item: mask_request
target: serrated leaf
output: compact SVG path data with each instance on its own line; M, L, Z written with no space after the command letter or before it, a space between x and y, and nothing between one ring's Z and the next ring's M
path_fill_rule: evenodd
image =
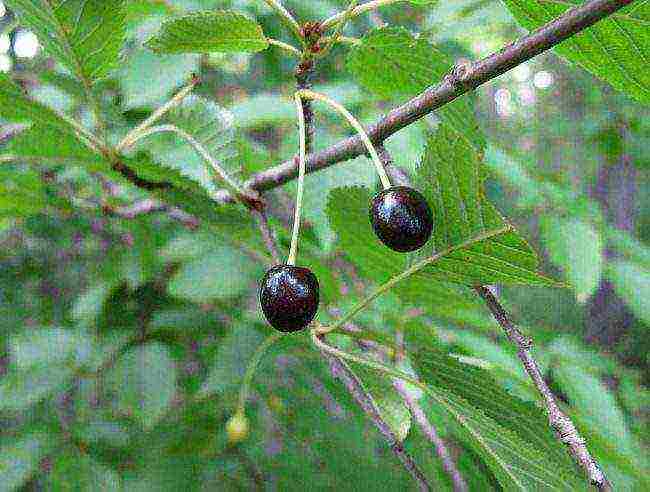
M629 94L642 103L650 103L650 72L647 68L650 60L650 3L641 0L623 8L585 30L573 36L554 48L558 54L611 84L615 88ZM524 28L532 30L558 17L569 9L582 4L582 0L503 0L509 10Z
M77 136L77 132L68 121L56 112L42 103L29 99L20 88L5 74L0 74L0 117L10 122L24 124L32 127L24 130L10 140L6 148L8 154L29 158L37 158L46 161L59 161L63 159L73 159L78 162L100 162L101 158L93 153Z
M119 53L124 41L125 31L124 0L6 0L6 4L18 17L21 23L33 31L47 52L70 70L80 81L89 86L107 75L117 65Z
M328 196L327 213L332 228L337 234L341 248L346 254L349 260L355 264L363 276L381 284L404 271L408 267L405 255L394 252L382 244L375 235L369 220L370 192L364 187L346 187L333 190ZM460 308L469 304L465 292L461 287L444 281L426 282L416 276L412 276L404 279L394 287L395 293L404 300L426 309L437 309L447 304Z
M433 368L422 363L426 358L422 353L415 360L416 369L422 381L414 379L398 370L368 360L363 366L373 369L377 369L415 385L426 393L439 408L449 413L465 433L465 439L484 459L505 490L572 490L575 486L573 465L559 458L561 449L549 450L546 445L531 444L528 439L524 440L518 433L501 424L499 415L496 420L455 391L460 386L464 385L465 381L462 373L459 381L454 381L451 388L437 382L435 378L440 372L439 367ZM526 415L520 416L510 410L509 414L523 419L519 426L530 436L538 428L539 418L528 422ZM449 358L444 360L445 369L459 363ZM526 425L536 425L530 429L526 429ZM361 363L353 360L356 368ZM548 435L548 429L544 429L544 436ZM484 390L479 381L479 389Z
M348 68L361 86L384 98L394 98L395 96L410 97L414 96L428 87L441 81L444 76L452 67L452 62L447 55L431 44L423 37L415 38L407 29L396 27L385 27L371 31L363 38L361 44L352 48L347 61ZM480 130L475 114L473 96L466 95L436 111L436 115L453 128L474 147L479 150L485 146L485 139Z
M564 270L568 281L574 288L578 299L583 301L595 291L600 281L603 265L603 255L604 245L600 234L589 224L578 219L567 219L552 217L544 217L541 229L551 260Z
M121 358L107 376L107 383L115 394L114 402L117 410L139 421L145 429L151 429L163 416L171 404L176 391L177 368L168 350L164 345L157 343L151 343L146 345L137 347L131 350Z
M181 53L241 52L255 52L265 50L268 46L268 42L262 31L261 27L254 21L243 15L232 11L205 11L192 13L166 21L158 33L147 42L146 46L158 53L176 54Z
M463 138L453 129L442 123L437 131L429 136L424 156L416 171L415 186L427 199L433 211L434 223L432 238L422 249L411 255L411 261L415 263L466 242L472 243L450 253L423 269L421 273L468 285L499 283L512 284L553 285L557 283L536 273L538 258L528 244L483 196L484 172L482 168L482 156ZM500 233L475 242L471 239L502 228Z

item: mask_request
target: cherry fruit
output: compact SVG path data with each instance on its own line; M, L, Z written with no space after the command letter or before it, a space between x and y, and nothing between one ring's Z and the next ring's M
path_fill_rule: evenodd
M294 332L302 330L312 321L318 309L319 303L319 284L317 278L310 269L289 265L276 265L267 271L262 281L260 292L260 301L263 313L270 324L276 329L282 332Z
M431 210L424 196L414 189L406 186L394 186L377 193L373 198L370 210L370 219L375 233L386 246L398 252L408 252L416 250L423 246L431 236L433 225L433 218Z

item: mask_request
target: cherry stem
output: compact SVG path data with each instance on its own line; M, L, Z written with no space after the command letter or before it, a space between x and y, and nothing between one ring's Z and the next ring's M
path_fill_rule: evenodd
M297 112L299 131L299 169L298 186L295 209L293 230L289 255L287 262L288 265L295 265L297 254L297 249L304 191L304 179L306 172L306 127L300 90L294 96Z
M375 166L384 189L391 188L391 183L384 166L373 144L365 130L358 120L344 107L326 96L322 94L309 90L302 90L297 93L302 97L324 102L337 111L344 117L357 132L367 149Z
M245 415L245 407L246 401L250 392L250 388L256 371L266 351L276 342L281 339L284 335L283 333L274 333L265 339L257 349L247 367L240 389L238 405L236 412L241 415Z

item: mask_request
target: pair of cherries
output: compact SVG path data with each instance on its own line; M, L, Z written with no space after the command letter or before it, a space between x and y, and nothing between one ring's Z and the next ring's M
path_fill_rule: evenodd
M370 211L370 220L376 235L383 243L394 251L407 252L417 250L427 242L431 235L433 227L432 212L423 195L414 189L406 186L394 186L377 193L372 200ZM268 322L276 329L282 332L294 332L302 330L312 321L317 312L319 304L319 283L312 271L307 268L284 264L272 267L263 278L260 293L261 307Z

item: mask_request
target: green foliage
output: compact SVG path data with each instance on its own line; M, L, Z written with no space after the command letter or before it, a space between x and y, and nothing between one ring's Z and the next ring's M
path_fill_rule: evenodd
M117 64L125 33L124 0L76 0L72 1L58 0L54 1L40 0L8 0L6 5L15 12L23 24L33 30L48 53L65 66L86 86L90 86L100 79L108 75Z
M650 76L646 68L648 53L647 48L650 43L647 24L650 19L650 6L645 2L638 2L630 5L559 45L555 50L563 57L605 80L617 89L627 93L643 103L650 103ZM535 29L559 16L570 8L583 3L576 0L566 2L554 0L504 0L505 4L522 26L530 30Z
M230 11L221 11L207 12L195 12L169 21L164 23L159 33L149 40L146 44L149 48L158 53L200 53L223 52L251 52L262 51L268 47L268 42L265 37L260 26L254 21L243 15Z
M250 429L239 443L229 441L226 424L237 409L244 373L271 330L259 310L258 281L274 261L251 211L245 205L216 203L223 184L194 148L173 132L152 133L124 152L112 149L195 75L201 82L152 125L173 125L195 138L238 184L252 180L259 188L281 262L289 250L296 183L275 177L273 166L292 159L298 144L292 95L298 62L270 42L275 39L303 47L268 4L243 0L108 1L90 0L6 0L5 26L34 32L43 47L34 58L18 57L21 35L12 36L6 56L14 68L0 75L0 428L0 490L303 490L406 490L415 486L411 476L306 333L283 337L262 356L243 409ZM617 490L647 490L649 269L648 226L648 109L600 84L588 71L643 102L648 102L646 2L635 3L557 47L557 53L588 70L583 72L544 54L447 105L382 142L434 210L434 236L421 251L406 256L389 250L374 236L367 213L372 194L377 191L374 168L365 156L307 175L298 262L317 274L322 292L317 322L329 327L354 309L354 318L324 338L347 355L345 361L403 447L436 490L454 489L421 422L423 414L442 440L470 490L583 490L588 484L552 430L537 391L504 333L471 287L489 283L533 342L542 375ZM520 31L504 9L482 0L451 2L408 0L380 10L387 27L371 29L366 11L347 25L341 42L321 58L317 46L302 61L316 58L313 89L346 106L365 125L442 80L461 59L477 59L499 49ZM505 2L521 25L532 30L579 2L521 0ZM315 102L315 151L325 149L351 135L337 114ZM349 3L343 0L281 1L300 23L325 19ZM412 413L394 385L399 377L423 413ZM552 277L563 278L574 290L560 289Z

